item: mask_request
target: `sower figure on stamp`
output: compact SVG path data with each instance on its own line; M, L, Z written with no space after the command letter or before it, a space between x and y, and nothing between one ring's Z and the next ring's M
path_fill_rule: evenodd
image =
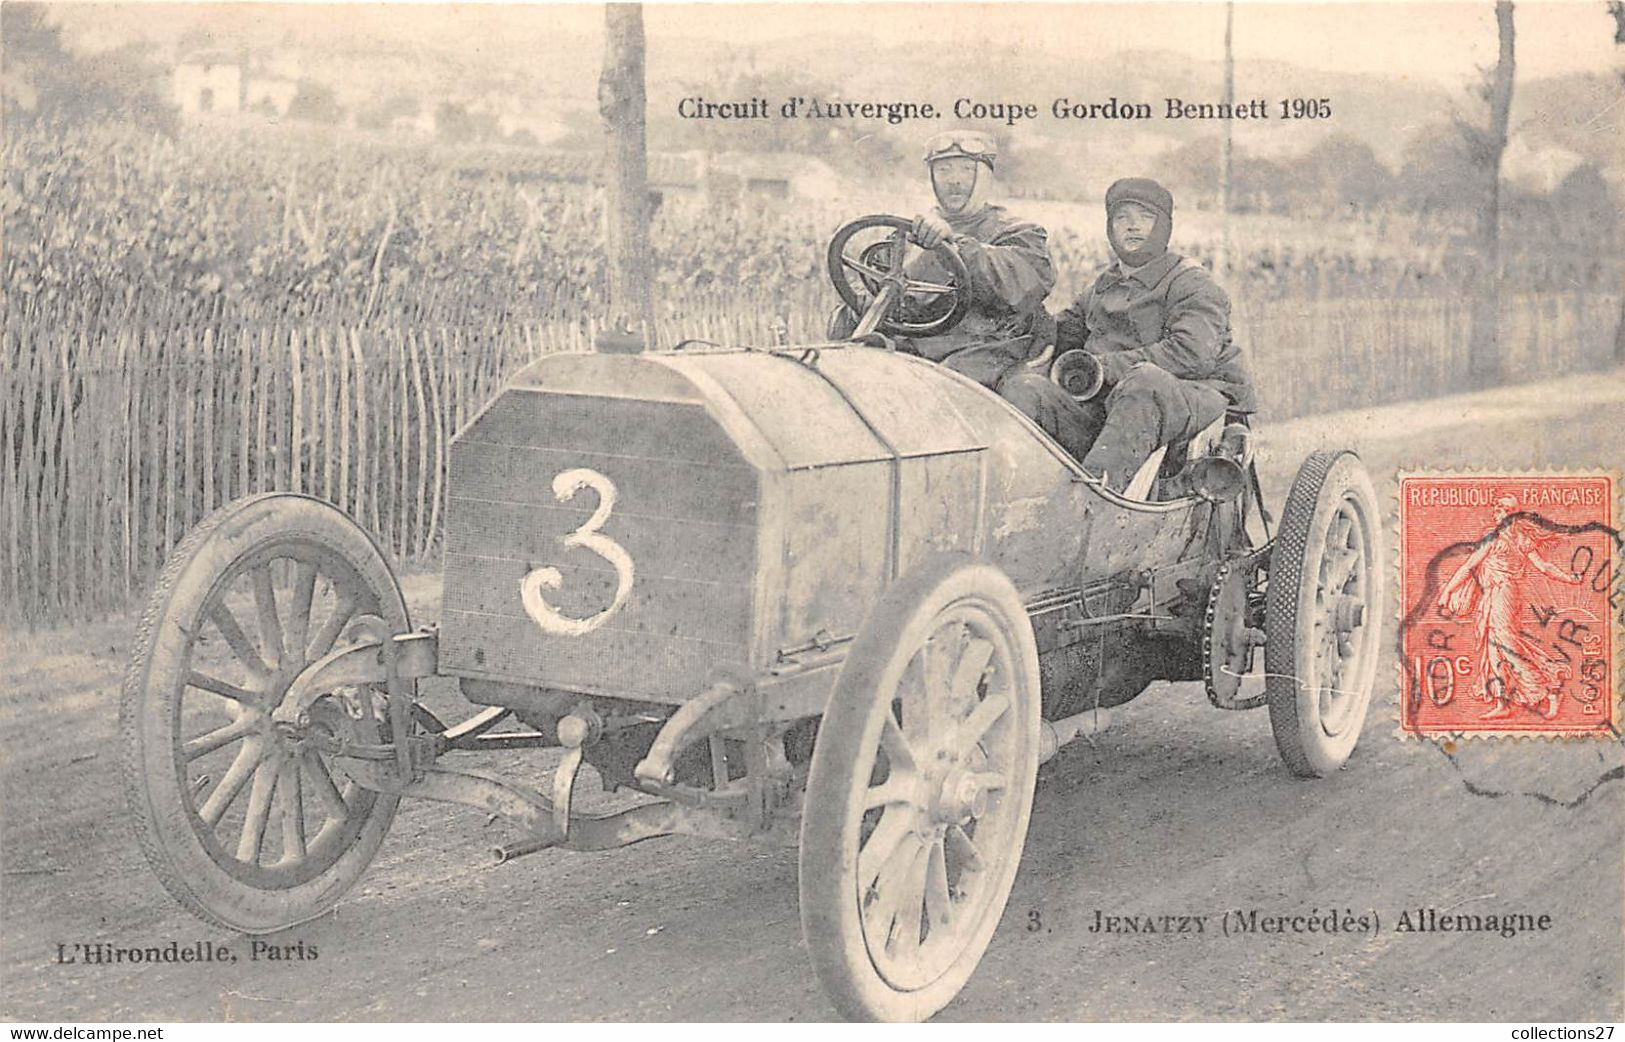
M914 219L911 237L925 252L909 260L906 267L911 277L929 280L945 278L946 271L930 251L945 242L957 251L969 274L971 303L965 318L944 335L897 339L898 349L934 360L998 391L1004 379L1049 347L1052 329L1043 302L1055 280L1045 228L1016 218L988 200L995 190L996 145L990 136L979 131L959 130L937 134L928 140L924 156L938 206ZM828 330L832 338L846 338L857 325L857 316L843 306Z
M1231 339L1229 298L1201 265L1168 250L1172 227L1173 198L1166 188L1147 177L1115 181L1106 194L1107 234L1117 260L1058 319L1055 356L1080 347L1099 358L1104 376L1104 394L1081 404L1050 380L1031 374L1009 382L1005 394L1112 489L1122 492L1154 450L1190 438L1226 413L1248 414L1256 410L1255 395L1238 347Z
M1558 712L1565 666L1553 659L1521 630L1526 606L1525 588L1533 570L1569 585L1579 585L1582 577L1566 573L1541 555L1541 547L1557 537L1526 517L1506 521L1518 508L1518 499L1509 495L1498 497L1494 511L1496 530L1472 552L1441 591L1436 604L1446 614L1462 619L1474 615L1479 646L1477 672L1482 688L1478 695L1492 704L1482 717L1495 720L1513 715L1514 704L1553 718Z

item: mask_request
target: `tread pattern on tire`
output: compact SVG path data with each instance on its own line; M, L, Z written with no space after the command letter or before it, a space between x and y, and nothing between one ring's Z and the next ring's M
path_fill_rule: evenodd
M1304 755L1297 737L1301 725L1296 704L1299 686L1293 652L1296 643L1297 605L1304 556L1317 503L1328 476L1344 457L1358 458L1352 451L1319 449L1310 454L1299 468L1285 504L1270 561L1268 594L1265 619L1266 691L1272 729L1281 758L1296 775L1315 778L1320 774Z

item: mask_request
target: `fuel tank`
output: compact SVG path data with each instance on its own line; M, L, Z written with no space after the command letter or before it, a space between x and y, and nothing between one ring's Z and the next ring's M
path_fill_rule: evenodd
M863 346L822 346L803 350L551 355L530 364L456 437L450 453L440 665L447 674L666 703L692 698L722 668L758 676L849 642L887 584L935 552L959 551L997 563L1033 605L1052 602L1089 581L1176 558L1192 534L1191 503L1130 505L1097 485L1051 440L995 393L922 359Z

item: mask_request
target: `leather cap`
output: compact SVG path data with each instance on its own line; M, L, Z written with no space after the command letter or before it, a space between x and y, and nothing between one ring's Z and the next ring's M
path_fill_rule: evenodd
M1170 217L1173 213L1174 203L1171 193L1154 179L1141 177L1119 179L1108 188L1105 198L1106 208L1109 214L1117 204L1127 201L1136 202L1153 208Z

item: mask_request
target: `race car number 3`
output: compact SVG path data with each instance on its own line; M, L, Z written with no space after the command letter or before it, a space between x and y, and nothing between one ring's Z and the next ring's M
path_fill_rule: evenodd
M525 611L545 633L561 636L582 636L600 627L626 603L634 581L634 564L626 550L599 530L612 514L617 495L616 487L607 476L587 468L575 468L559 473L552 482L553 495L560 503L571 501L580 490L590 488L598 497L598 506L585 523L561 539L565 549L579 547L597 554L614 568L618 580L613 602L605 610L586 618L573 618L562 614L545 600L543 590L561 590L564 578L556 567L549 566L534 568L520 583L521 598Z

